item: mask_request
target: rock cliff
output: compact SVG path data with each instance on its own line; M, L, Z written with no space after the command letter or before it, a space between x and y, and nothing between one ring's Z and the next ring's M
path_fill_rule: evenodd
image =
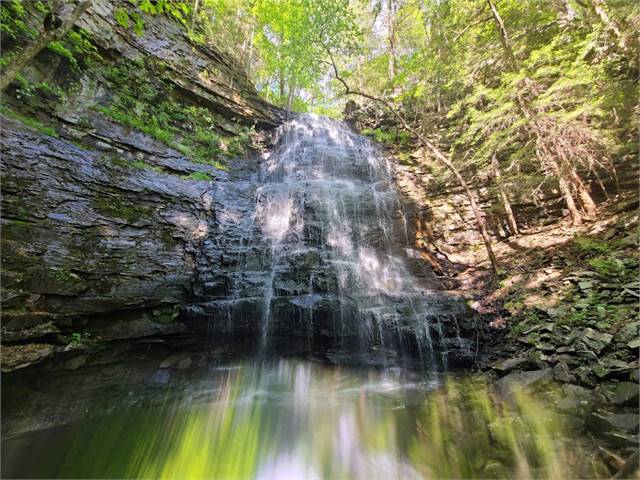
M180 307L193 293L197 251L204 238L224 234L212 192L231 175L249 171L255 162L232 159L253 157L252 144L262 131L280 124L283 113L262 101L240 68L233 61L210 46L193 42L178 23L163 15L144 15L144 30L137 33L115 21L116 8L133 8L126 2L94 1L62 43L68 54L58 48L44 50L5 92L2 111L2 312L3 370L10 370L36 362L57 351L85 348L96 340L111 340L181 332L183 327L176 319ZM41 15L34 8L28 20L37 25ZM19 40L3 44L19 48Z

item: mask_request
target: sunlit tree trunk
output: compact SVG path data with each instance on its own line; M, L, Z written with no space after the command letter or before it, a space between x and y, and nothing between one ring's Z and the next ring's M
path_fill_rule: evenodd
M492 158L492 166L502 203L505 211L509 229L513 235L517 235L519 231L517 224L506 189L503 182L498 161L494 154Z
M279 78L278 77L279 85L279 96L281 102L285 97L285 82L284 73L281 67L278 72Z
M572 21L576 17L576 13L568 0L554 0L557 9L561 17L568 21Z
M517 70L517 62L511 46L507 31L501 17L492 0L486 0L490 8L498 30L499 36L505 55L510 70L515 71Z
M574 198L570 183L566 178L557 162L551 161L549 152L543 152L541 156L541 160L545 169L551 172L556 177L561 195L564 200L570 215L573 225L578 225L582 224L582 216ZM544 144L538 148L545 149Z
M193 27L196 23L201 4L200 0L194 0L191 23Z
M590 194L586 186L575 170L571 170L571 174L574 187L581 205L584 211L588 216L593 217L596 213L597 207Z
M293 85L289 85L288 93L287 102L286 108L288 112L291 112L292 108L293 101L295 96L295 89Z
M617 22L612 19L607 12L604 0L590 0L590 4L593 11L608 30L612 32L619 42L621 42L621 46L623 50L626 50L626 44L623 37L622 31L620 27Z
M252 24L250 35L249 38L249 42L247 54L245 56L245 70L246 72L250 72L252 62L253 50L255 35L255 28Z
M582 216L574 200L572 192L566 180L561 176L558 177L559 187L562 195L564 199L572 220L573 225L578 225L582 224Z
M605 0L590 0L590 6L605 27L612 33L616 40L618 48L623 55L631 62L632 66L636 69L640 67L640 56L638 52L640 45L637 40L637 36L632 36L634 40L630 43L625 36L623 30L618 21L615 20L607 11L607 6Z
M37 39L32 43L19 52L17 56L4 67L3 71L0 75L0 91L4 91L8 85L12 82L25 66L31 62L33 58L52 42L61 38L70 30L81 15L88 9L91 4L91 0L82 0L66 18L63 18L59 27L49 30L45 21L39 34ZM51 10L49 15L56 16L60 14L60 10L63 5L59 2L51 2Z

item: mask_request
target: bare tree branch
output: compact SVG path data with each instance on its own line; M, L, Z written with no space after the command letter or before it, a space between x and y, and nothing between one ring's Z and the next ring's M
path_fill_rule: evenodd
M456 35L452 41L452 43L454 43L460 39L469 29L473 27L486 22L492 20L492 16L489 16L476 21L471 23L465 27Z

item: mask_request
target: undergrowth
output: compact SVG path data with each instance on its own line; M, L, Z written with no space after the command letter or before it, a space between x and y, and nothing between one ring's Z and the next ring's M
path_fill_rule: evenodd
M96 109L113 120L136 129L177 150L195 162L209 164L221 169L225 169L225 159L243 155L250 143L251 128L230 123L220 116L205 108L186 104L172 98L173 86L157 74L165 68L161 63L150 65L142 61L122 60L116 64L105 69L104 76L118 87L118 94L109 105L96 107Z

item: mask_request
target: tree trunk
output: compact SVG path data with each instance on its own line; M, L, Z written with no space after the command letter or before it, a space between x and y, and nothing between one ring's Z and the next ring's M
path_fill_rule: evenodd
M253 51L255 32L255 28L252 24L249 40L248 53L245 54L245 70L249 75L252 61Z
M621 29L617 23L609 16L606 10L603 0L590 0L590 4L593 11L598 17L608 30L612 32L618 41L622 42L621 45L625 51L627 46L625 45Z
M395 78L396 66L395 37L395 11L394 0L387 0L388 20L388 36L389 54L388 69L389 79L391 82Z
M513 71L517 71L517 62L511 46L510 42L504 23L495 6L492 0L486 0L490 8L499 33L500 40L504 50L505 54L509 67Z
M491 238L487 230L483 212L477 204L475 200L475 196L457 168L451 162L440 150L422 137L421 143L428 148L435 157L453 173L457 180L464 190L469 202L484 243L487 253L493 269L497 274L498 268L498 262L493 251Z
M295 89L291 84L289 87L288 93L287 104L286 106L287 112L291 113L293 101L295 93Z
M578 225L582 224L582 217L578 208L574 200L573 195L569 186L566 180L561 176L559 176L559 187L568 209L569 210L573 225L577 226Z
M519 231L505 187L502 181L501 173L499 168L499 164L495 154L492 158L492 167L502 202L506 215L508 225L512 235L518 235Z
M195 25L200 7L200 0L194 0L191 23L192 27Z
M283 74L282 68L279 68L279 91L280 103L285 97L285 83L284 72Z
M576 13L568 0L554 0L557 9L560 16L564 18L568 22L572 21L576 17Z
M605 26L616 38L618 48L623 55L629 60L633 68L637 69L640 68L640 59L638 53L639 46L637 40L635 40L635 49L633 40L630 44L626 39L621 27L618 22L607 13L606 2L603 0L590 0L591 7L600 20Z
M575 170L571 170L571 175L573 182L572 182L578 198L583 209L586 215L593 218L597 211L597 207L590 194L586 186Z
M465 192L482 238L493 270L497 273L499 266L497 259L493 251L491 238L487 230L482 209L477 205L474 194L460 172L444 153L418 131L410 126L403 116L396 111L388 101L360 92L352 91L343 83L347 89L346 93L351 94L358 95L380 103L387 107L400 122L405 130L413 134L418 140L421 145L431 152L431 154L451 172Z
M85 0L78 4L68 17L62 21L61 26L53 30L48 30L43 26L38 38L31 44L26 46L4 69L0 76L0 91L4 91L7 87L30 61L53 41L60 39L70 30L81 15L90 7L91 0Z

